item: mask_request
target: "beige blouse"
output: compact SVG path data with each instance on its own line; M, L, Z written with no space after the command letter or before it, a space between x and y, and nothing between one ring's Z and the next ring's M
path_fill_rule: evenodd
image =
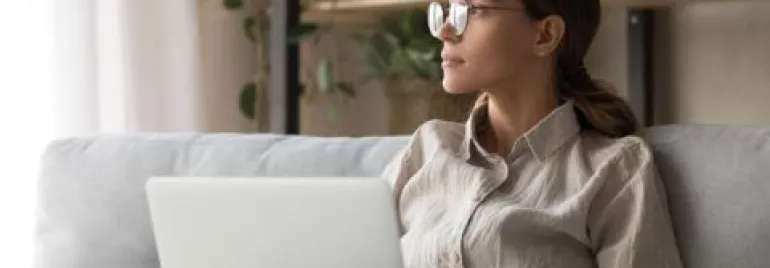
M603 268L682 267L672 230L663 188L654 165L650 149L640 137L608 138L595 133L580 130L573 103L567 102L542 120L515 142L510 155L503 157L486 152L476 139L477 128L485 126L486 109L475 109L466 125L438 120L427 122L416 131L410 143L388 166L383 175L394 188L403 232L401 239L405 268L455 267L482 268L500 267L513 268Z

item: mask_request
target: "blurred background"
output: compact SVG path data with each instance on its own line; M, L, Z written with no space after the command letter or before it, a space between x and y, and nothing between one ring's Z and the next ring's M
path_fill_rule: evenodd
M427 119L463 120L475 96L450 96L441 92L440 44L428 34L424 12L427 0L349 0L327 1L263 0L0 0L0 120L3 124L0 159L5 165L0 193L3 221L0 231L0 267L29 267L32 258L35 178L40 152L51 139L105 133L165 132L216 132L279 133L321 136L366 136L407 134ZM770 125L770 0L604 0L603 23L586 62L593 77L611 82L632 104L645 125L678 124Z

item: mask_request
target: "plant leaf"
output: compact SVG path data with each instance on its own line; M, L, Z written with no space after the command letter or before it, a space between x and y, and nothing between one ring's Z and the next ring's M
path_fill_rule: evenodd
M391 44L390 46L387 39L384 34L375 34L371 36L371 44L373 52L380 58L384 60L384 65L389 65L390 56L392 53Z
M295 45L300 43L308 37L312 35L318 31L319 27L316 23L301 23L291 30L288 37L288 42Z
M355 37L364 48L364 58L367 64L367 77L379 79L423 78L435 81L441 77L441 41L431 36L425 22L427 18L421 10L413 12L400 12L392 16L387 17L369 32L368 38Z
M366 60L368 63L366 71L365 79L367 80L387 77L389 73L388 67L383 58L382 58L377 54L373 52L366 55Z
M383 36L385 40L391 51L399 50L404 47L403 46L400 41L398 37L394 34L387 33L383 33Z
M390 69L394 71L394 72L398 72L400 76L409 77L415 77L415 71L407 54L404 50L398 50L392 54L390 59L391 63Z
M351 39L352 39L358 43L360 45L366 45L370 40L370 35L365 34L361 33L354 33L352 34L351 35Z
M323 93L328 93L333 90L332 85L334 79L330 61L328 59L324 59L319 63L317 71L317 82L319 91Z
M249 83L244 85L239 95L239 108L241 113L247 118L251 120L255 118L256 114L257 92L257 87L255 83Z
M338 82L336 86L338 90L349 97L353 98L356 97L356 91L354 87L350 84L345 82Z
M438 80L440 80L442 76L442 72L443 70L440 65L441 64L430 64L428 69L427 70L429 77L428 75L428 79L433 81Z
M258 20L254 17L252 16L248 16L250 17L245 18L243 22L243 29L246 36L250 41L254 42L258 41L257 40L258 33L255 33L255 30L259 30L260 29Z
M431 60L433 56L430 51L426 52L411 48L406 48L405 51L408 58L410 64L414 69L417 76L424 79L430 79L429 69L433 63Z
M402 35L406 41L409 41L408 37L414 36L415 31L412 23L414 21L411 16L411 13L408 13L404 15L402 19L398 20L399 31Z
M231 10L237 10L243 8L244 4L243 0L223 0L223 4L226 9Z
M370 32L368 33L356 33L352 35L352 39L356 41L361 47L361 51L363 54L363 59L366 62L364 84L371 80L381 78L387 77L389 72L388 70L390 49L384 36L380 34Z
M270 16L268 11L266 10L262 10L257 17L257 21L258 27L256 28L260 29L260 31L264 33L269 31L270 29Z

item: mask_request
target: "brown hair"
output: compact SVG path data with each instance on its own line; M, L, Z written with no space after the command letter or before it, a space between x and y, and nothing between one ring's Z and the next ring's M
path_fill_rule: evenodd
M575 105L578 119L583 129L593 130L610 137L621 137L635 133L638 127L638 123L629 105L625 100L614 93L614 89L608 84L592 79L583 63L583 59L597 31L601 15L600 0L521 0L524 4L527 15L534 20L541 20L551 15L558 15L565 21L565 34L559 49L557 62L558 94L563 98L572 100ZM488 97L483 93L477 102L477 106L484 103Z

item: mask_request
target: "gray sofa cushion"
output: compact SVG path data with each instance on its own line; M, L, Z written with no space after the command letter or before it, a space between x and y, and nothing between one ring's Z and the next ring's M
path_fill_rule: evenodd
M144 192L144 183L152 176L378 176L389 160L409 141L405 138L369 138L351 139L341 138L327 139L270 135L190 135L160 135L106 136L58 141L49 146L45 155L39 185L38 237L36 267L43 268L157 268L158 262Z
M749 268L770 267L770 171L770 128L709 126L667 126L654 128L648 131L647 136L654 149L658 166L669 195L669 203L682 256L687 267L698 268L711 268L734 267Z

